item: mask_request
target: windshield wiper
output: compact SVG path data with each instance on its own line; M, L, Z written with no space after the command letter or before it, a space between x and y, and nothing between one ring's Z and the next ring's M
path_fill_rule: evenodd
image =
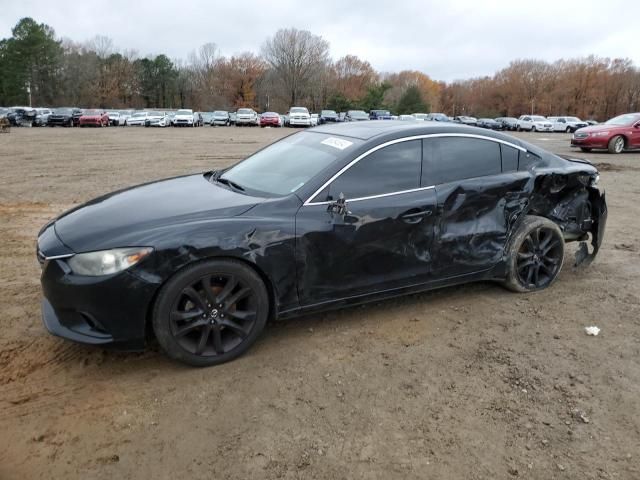
M224 184L229 186L236 190L244 192L245 190L243 187L236 183L228 179L220 177L218 177L214 179L216 182Z

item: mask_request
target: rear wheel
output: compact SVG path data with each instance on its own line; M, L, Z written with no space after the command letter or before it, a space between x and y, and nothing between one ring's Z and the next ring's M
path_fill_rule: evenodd
M269 305L267 290L260 276L245 264L231 260L212 260L194 265L183 270L170 279L161 291L155 305L153 315L153 327L159 344L170 357L193 366L211 366L234 359L246 351L257 339L264 328L268 317Z
M507 253L508 275L504 282L505 287L515 292L531 292L541 290L551 285L556 279L562 267L564 258L564 239L560 228L553 222L543 217L535 216L527 216L512 239Z
M609 141L608 146L608 151L611 153L616 154L621 153L624 149L625 145L625 141L623 137L619 135L615 136Z

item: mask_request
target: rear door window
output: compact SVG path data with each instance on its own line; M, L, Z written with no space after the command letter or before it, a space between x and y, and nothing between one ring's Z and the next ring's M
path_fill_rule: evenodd
M490 140L462 137L445 137L433 139L435 158L433 168L434 184L444 183L471 178L500 174L502 170L500 144Z

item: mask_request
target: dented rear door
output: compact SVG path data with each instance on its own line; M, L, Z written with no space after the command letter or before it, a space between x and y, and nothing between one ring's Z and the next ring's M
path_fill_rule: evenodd
M511 228L520 214L526 207L529 195L532 175L527 171L517 172L517 166L503 169L501 151L504 146L497 142L487 139L451 137L426 139L424 152L431 152L431 165L422 169L432 172L436 194L437 214L434 235L433 258L434 276L443 278L473 273L489 269L501 261Z

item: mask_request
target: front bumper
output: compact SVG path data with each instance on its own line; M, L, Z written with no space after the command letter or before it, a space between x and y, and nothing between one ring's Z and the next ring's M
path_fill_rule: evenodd
M259 123L257 119L252 119L236 118L236 125L258 125L258 123Z
M73 274L64 258L74 254L59 239L55 233L53 225L49 225L41 233L38 239L38 260L42 266L41 281L43 295L42 306L42 320L48 331L54 335L77 342L94 345L109 346L125 350L142 350L145 344L147 316L155 294L162 281L144 270L143 264L153 265L153 260L149 258L128 270L111 275L92 277Z
M571 139L571 146L575 147L588 148L607 148L610 137L606 136L601 136L595 137L590 135L586 137L582 138L576 138L575 133Z
M294 126L307 126L307 127L311 126L311 122L312 123L310 119L298 119L290 118L289 121L289 125Z
M44 261L41 279L43 293L42 308L43 323L51 334L80 343L109 346L126 350L139 350L144 348L147 312L158 285L147 282L129 271L105 277L91 277L75 275L70 272L63 259Z
M165 127L167 126L167 122L164 120L151 120L147 122L147 125L151 127Z

